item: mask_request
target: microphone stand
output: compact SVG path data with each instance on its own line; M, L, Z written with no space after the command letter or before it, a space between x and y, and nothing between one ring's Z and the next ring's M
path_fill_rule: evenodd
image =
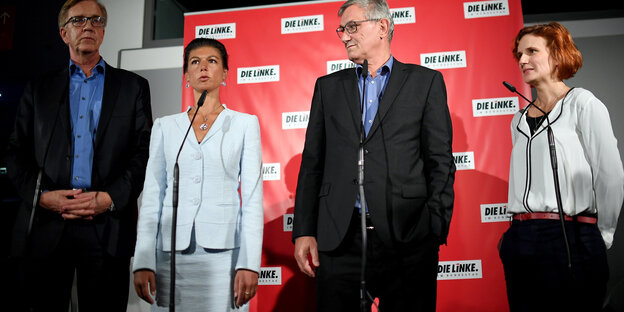
M365 58L363 62L361 75L364 79L363 82L361 103L360 110L361 115L360 122L360 138L358 154L358 184L361 208L360 216L362 237L362 260L360 282L360 307L362 312L367 312L366 283L365 277L367 254L366 255L367 247L366 216L367 211L364 188L364 148L365 130L362 121L366 95L366 81L368 74L368 62Z
M568 268L571 274L572 272L572 266L571 253L568 240L565 222L565 215L563 210L558 173L558 168L554 136L548 114L516 90L514 86L503 80L503 85L509 90L519 95L528 102L530 106L537 108L546 118L547 124L547 132L550 155L551 165L553 173L554 185L559 217L561 225L567 254Z
M206 89L201 95L197 103L197 108L192 118L189 126L183 139L179 150L176 157L173 174L172 215L171 245L170 279L170 293L169 312L175 312L175 286L176 266L175 262L176 258L176 243L177 221L178 202L179 190L179 169L178 160L186 139L189 133L200 107L203 105L208 91Z

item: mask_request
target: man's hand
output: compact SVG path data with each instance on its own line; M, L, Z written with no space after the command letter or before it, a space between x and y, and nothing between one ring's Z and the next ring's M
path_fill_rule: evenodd
M258 273L250 270L242 269L238 269L234 281L234 294L236 307L240 307L249 301L253 298L257 291L258 283Z
M62 215L63 211L63 207L67 206L72 202L75 195L80 194L83 190L78 189L76 190L59 190L43 192L40 197L39 201L39 205L44 208L48 210L56 212Z
M107 192L85 192L74 195L74 201L71 202L63 207L63 218L68 219L76 219L81 218L90 220L96 215L107 211L111 204L112 200Z
M57 212L65 219L92 219L96 215L107 211L113 201L107 192L83 192L79 189L75 190L60 190L45 192L41 194L39 204L46 209Z
M315 275L314 269L319 266L320 266L318 255L317 244L315 237L311 236L302 236L295 239L295 248L294 255L300 270L307 275L313 278ZM314 270L310 265L309 255L311 258L311 260Z
M155 275L153 271L145 269L146 270L137 270L134 274L134 282L135 290L138 296L150 304L154 303L152 296L155 296L156 288Z

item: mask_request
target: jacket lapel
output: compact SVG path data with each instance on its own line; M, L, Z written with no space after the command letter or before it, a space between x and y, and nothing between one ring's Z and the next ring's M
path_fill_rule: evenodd
M101 138L102 138L111 120L112 114L115 108L120 89L119 79L116 78L116 69L110 66L106 62L105 78L103 95L102 100L102 104L99 122L95 140L94 148L97 148Z
M192 144L197 141L194 131L188 130L190 125L190 120L187 112L192 108L188 106L188 109L184 112L176 115L175 122L181 134L179 139L181 144L193 146L198 143ZM184 143L181 139L185 136L187 129L189 132Z
M203 143L208 141L223 127L225 120L228 124L231 123L231 117L228 110L224 109L217 117L208 131L201 143L203 144Z
M56 131L61 131L54 136L56 137L61 136L67 140L68 144L71 142L71 132L69 106L69 75L67 68L59 72L58 76L53 79L49 82L48 94L46 94L46 103L50 104L40 106L41 110L40 117L40 123L35 124L36 127L41 127L37 131L41 136L43 142L50 142L50 136ZM54 147L45 147L44 152L49 149ZM54 119L49 117L54 115Z
M354 127L355 133L359 135L362 127L361 114L361 100L360 93L358 87L357 77L355 72L355 68L352 70L345 71L345 72L342 78L343 90L344 90L343 97L344 95L343 101L346 102L350 112Z
M393 63L393 67L385 91L379 104L378 110L373 123L367 137L367 140L375 132L384 118L404 84L408 76L405 71L405 65L394 59Z

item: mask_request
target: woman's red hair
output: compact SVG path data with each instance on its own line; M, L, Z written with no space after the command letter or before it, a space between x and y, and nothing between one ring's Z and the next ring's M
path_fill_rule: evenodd
M526 35L532 35L541 37L545 39L551 56L558 64L556 72L558 78L561 80L572 78L581 67L583 63L582 56L580 52L574 43L572 37L566 28L557 22L551 22L553 23L524 27L517 35L514 42L513 54L516 61L520 61L517 52L519 41Z

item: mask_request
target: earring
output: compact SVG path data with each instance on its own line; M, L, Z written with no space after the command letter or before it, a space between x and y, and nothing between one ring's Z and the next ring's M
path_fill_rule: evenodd
M186 86L184 87L189 88L189 83L187 80L186 85Z
M226 82L224 81L223 80L222 84L225 88L226 85Z

